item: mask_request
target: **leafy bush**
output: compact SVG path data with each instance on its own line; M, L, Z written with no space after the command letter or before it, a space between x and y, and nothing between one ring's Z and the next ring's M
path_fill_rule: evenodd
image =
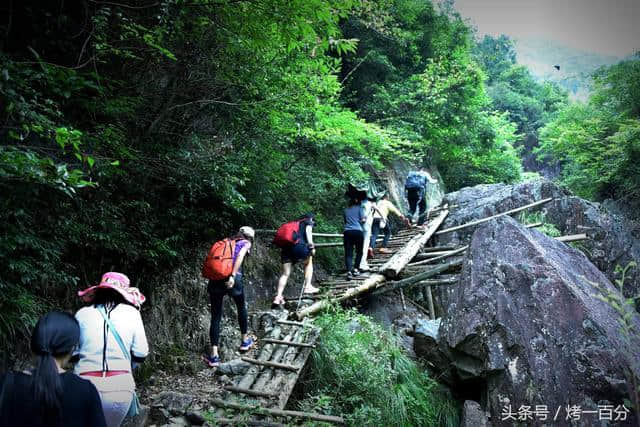
M368 318L355 312L337 309L319 317L315 322L323 328L318 347L313 351L309 378L306 384L308 396L298 404L305 410L317 410L343 416L354 426L404 426L413 425L458 426L458 405L414 362L405 355L391 334Z

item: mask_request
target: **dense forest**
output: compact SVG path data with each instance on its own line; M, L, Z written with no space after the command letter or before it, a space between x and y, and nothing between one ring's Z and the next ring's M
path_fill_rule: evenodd
M9 1L1 5L0 48L0 338L3 342L23 336L40 313L71 300L76 290L113 268L128 272L145 293L154 296L153 279L179 266L199 243L228 234L239 225L274 226L305 211L314 211L323 230L338 230L343 190L348 182L375 179L395 158L437 167L449 191L481 183L514 182L524 179L522 155L539 156L535 161L560 166L562 183L591 199L622 198L633 204L640 199L640 60L633 58L594 74L594 92L587 104L570 103L566 93L555 84L536 81L526 68L517 64L513 42L506 37L478 39L448 1L439 6L424 0L268 0L52 1Z

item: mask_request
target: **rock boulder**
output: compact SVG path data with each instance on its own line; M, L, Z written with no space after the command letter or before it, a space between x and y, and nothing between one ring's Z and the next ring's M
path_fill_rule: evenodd
M553 197L553 201L534 209L543 212L545 222L552 224L564 235L587 233L590 239L579 242L588 258L613 282L619 277L615 272L617 266L625 267L630 261L634 261L640 265L640 229L635 229L634 223L620 214L613 213L601 205L578 198L550 181L538 180L513 185L495 184L469 187L447 194L443 202L457 206L451 211L441 229L463 224L506 211L546 198ZM438 245L467 244L476 228L471 227L456 232L448 233L438 236L437 241ZM640 294L640 269L636 268L629 271L625 296Z
M484 402L493 422L499 421L507 404L516 410L522 405L547 405L548 409L576 405L593 411L601 403L620 405L628 395L625 373L627 367L640 378L640 338L633 336L627 339L620 333L618 312L600 299L600 295L617 293L616 287L580 252L539 232L525 228L510 217L503 217L480 226L474 233L459 284L451 287L450 303L439 330L439 346L451 362L445 368L452 373L460 388L475 386L478 400ZM640 330L640 319L634 311L626 310L636 330Z

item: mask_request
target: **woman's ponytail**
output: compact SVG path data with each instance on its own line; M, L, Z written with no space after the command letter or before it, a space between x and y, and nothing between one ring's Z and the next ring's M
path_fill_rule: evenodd
M32 382L34 398L42 412L43 421L57 421L61 420L61 411L63 392L62 384L56 363L54 358L49 350L43 350L37 357L37 364L33 374ZM56 422L51 423L56 425Z
M60 424L62 417L62 410L63 388L55 357L70 355L79 343L80 329L77 321L70 313L58 312L51 312L40 318L35 327L31 339L31 349L37 358L37 365L33 373L32 382L32 390L34 399L37 405L41 410L41 416L44 423L48 425Z

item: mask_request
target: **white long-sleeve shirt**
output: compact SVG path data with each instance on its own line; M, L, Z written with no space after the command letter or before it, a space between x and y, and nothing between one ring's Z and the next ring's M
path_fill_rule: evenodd
M80 325L80 338L78 354L80 358L74 369L77 374L93 371L114 370L122 370L131 371L131 362L126 358L102 316L95 306L88 306L79 310L75 316ZM134 356L142 358L147 356L149 352L148 344L142 320L139 311L135 308L127 304L121 303L108 313L110 319L121 338L125 346Z

